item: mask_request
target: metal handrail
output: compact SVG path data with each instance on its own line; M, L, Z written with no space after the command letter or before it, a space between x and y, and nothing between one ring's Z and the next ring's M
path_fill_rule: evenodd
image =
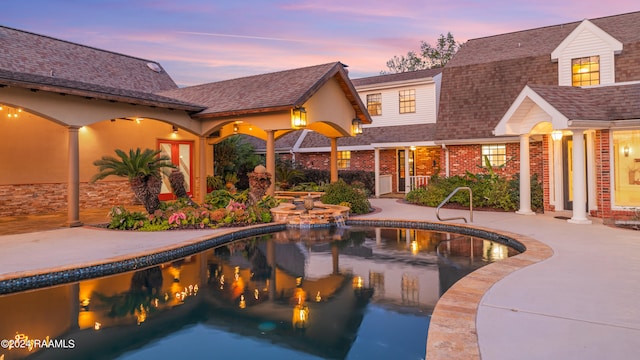
M447 196L438 206L436 209L436 217L441 221L455 220L462 219L467 223L467 219L464 217L455 217L442 219L439 214L440 208L447 203L450 199L452 197L460 190L468 190L469 192L470 205L469 209L470 213L470 220L469 222L473 223L473 211L472 190L470 187L457 187L454 191Z

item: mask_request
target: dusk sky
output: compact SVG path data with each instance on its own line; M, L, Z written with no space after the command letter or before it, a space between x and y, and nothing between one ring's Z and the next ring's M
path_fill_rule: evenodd
M405 55L409 50L418 51L421 39L433 45L440 34L452 33L459 43L474 38L636 11L640 10L639 0L536 0L435 0L431 1L405 0L314 0L105 0L4 0L0 16L1 25L159 62L180 86L192 85L337 61L348 64L351 78L377 75L386 68L386 62L395 55Z

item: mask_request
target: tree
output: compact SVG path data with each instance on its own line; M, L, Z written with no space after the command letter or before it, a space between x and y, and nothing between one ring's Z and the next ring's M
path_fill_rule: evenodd
M249 143L244 141L240 135L232 135L214 146L214 173L220 176L224 179L227 174L236 174L239 181L238 187L243 189L248 187L248 178L246 174L252 171L260 162L260 156L255 154L254 147Z
M446 37L441 34L437 41L435 48L426 42L421 41L421 50L423 58L425 58L429 64L429 68L435 68L444 67L448 61L450 61L453 56L461 46L461 44L456 42L451 32L448 32Z
M96 160L93 164L99 168L99 172L90 180L93 182L103 179L109 176L128 177L129 184L137 199L142 202L149 215L159 208L160 204L159 196L161 189L161 170L165 168L175 168L168 157L164 155L160 155L161 150L157 150L145 149L143 152L139 147L135 151L131 149L128 154L119 149L114 150L119 158L111 156L103 156L100 160Z
M387 67L390 71L382 71L381 74L398 73L426 69L444 67L457 51L462 44L456 42L450 31L446 36L441 34L436 43L435 47L424 41L421 41L420 54L416 54L414 51L410 51L404 56L395 56L386 63Z

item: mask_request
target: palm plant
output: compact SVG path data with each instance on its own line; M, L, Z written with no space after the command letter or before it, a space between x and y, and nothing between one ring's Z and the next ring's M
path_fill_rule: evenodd
M128 154L119 149L114 150L119 158L111 156L103 156L100 160L96 160L93 164L99 168L99 172L90 180L93 182L103 179L109 176L127 177L132 190L139 201L141 201L148 213L151 214L160 207L159 195L161 190L161 170L164 168L176 168L171 162L169 157L165 155L160 155L161 150L157 150L145 149L143 152L139 147L135 151L131 149Z

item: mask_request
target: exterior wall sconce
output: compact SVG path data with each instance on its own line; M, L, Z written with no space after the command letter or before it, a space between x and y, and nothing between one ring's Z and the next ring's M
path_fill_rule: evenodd
M563 135L562 131L558 130L554 130L551 132L551 136L552 140L557 141L561 140L563 136Z
M8 106L7 106L0 105L0 111L3 111L6 106L7 109L7 117L10 118L18 118L19 114L20 112L21 114L22 110L21 108L12 108Z
M172 132L175 134L179 133L178 132L178 127L174 125L172 127Z
M305 128L307 125L307 115L306 111L304 107L297 107L292 109L291 118L291 124L292 128L297 129Z
M630 149L628 145L625 145L623 149L624 156L627 157L628 157L630 153Z
M355 135L362 134L363 130L361 121L357 118L354 118L352 121L352 134Z
M237 134L239 130L238 124L236 123L234 123L233 126L233 130L234 134Z

